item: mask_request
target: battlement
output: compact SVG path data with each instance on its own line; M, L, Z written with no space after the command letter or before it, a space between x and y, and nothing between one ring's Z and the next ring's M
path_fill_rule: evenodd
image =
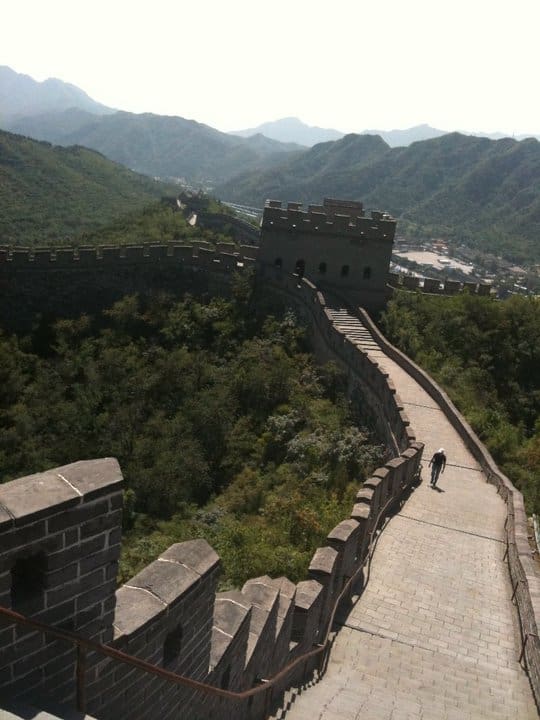
M395 234L396 222L388 213L372 211L369 218L365 216L362 202L325 199L323 205L309 205L307 210L302 210L302 203L289 202L284 207L280 201L268 200L265 205L261 227L265 230L287 230L299 233L316 233L330 235L343 235L347 237L365 238L385 240L393 240Z
M257 246L240 246L237 251L233 243L228 246L236 252L230 253L216 251L209 242L197 241L190 245L170 244L155 244L108 246L35 248L14 248L0 247L0 272L20 268L24 268L37 270L42 269L66 268L81 269L103 266L116 263L123 265L156 264L167 263L171 265L187 262L196 265L211 262L217 267L221 266L226 271L240 267L245 263L252 263L257 253Z
M489 296L495 293L491 284L479 283L471 281L459 281L446 279L442 280L431 278L425 278L409 275L401 275L397 273L389 273L388 280L389 286L395 289L402 289L410 291L419 291L427 294L448 295L455 295L462 292L466 292L483 296Z
M122 474L115 458L82 461L19 479L0 486L0 605L43 622L81 633L86 637L104 643L112 642L115 605L115 589L121 540ZM73 697L73 677L74 649L50 640L46 641L35 633L29 636L26 628L2 625L0 636L0 677L8 684L13 695L24 688L26 692L46 684L52 694L58 693Z

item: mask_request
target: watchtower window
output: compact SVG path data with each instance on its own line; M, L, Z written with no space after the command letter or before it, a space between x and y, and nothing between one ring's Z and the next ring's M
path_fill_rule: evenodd
M179 656L181 651L183 631L182 631L181 625L167 635L164 643L163 658L163 666L169 666L175 662Z
M324 275L327 271L327 263L325 262L321 262L319 265L319 273Z
M279 257L275 259L274 264L276 267L281 268L282 268L283 262L281 257Z
M31 614L43 608L43 596L45 585L46 557L44 553L40 553L35 555L17 560L11 570L11 609L22 614Z
M341 276L343 277L347 277L349 274L349 265L343 265L341 269Z
M367 266L363 268L363 279L365 279L367 280L371 278L371 267Z

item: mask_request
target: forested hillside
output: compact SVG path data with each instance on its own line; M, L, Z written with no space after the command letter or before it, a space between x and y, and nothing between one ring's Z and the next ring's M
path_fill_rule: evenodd
M285 574L294 580L304 577L314 549L323 542L327 532L347 515L359 484L381 460L381 452L357 426L342 395L343 378L334 366L315 367L293 315L255 318L248 281L239 278L231 302L216 298L203 305L188 297L179 303L162 296L148 304L130 295L99 317L59 321L46 333L43 328L29 337L0 336L0 464L2 481L81 459L105 456L117 456L127 482L122 580L126 579L176 541L205 536L223 558L226 584L238 586L251 576Z
M0 131L0 245L55 245L71 243L84 232L90 232L132 212L139 210L153 203L171 188L148 177L137 174L93 151L78 147L63 148Z
M300 201L306 203L320 203L324 197L351 198L365 199L361 189L357 188L355 179L389 152L389 148L380 137L348 135L338 141L319 144L301 154L295 154L271 170L261 173L245 172L226 184L216 187L216 195L224 199L252 205L256 207L263 207L266 198Z
M443 236L490 252L501 253L516 261L527 263L540 261L540 143L533 139L517 141L508 138L497 141L452 133L435 139L415 143L405 148L390 148L377 136L348 135L336 142L318 145L297 157L292 156L282 164L264 173L244 173L216 189L216 194L223 199L261 206L267 198L317 203L327 196L361 199L368 208L387 210L400 220L400 228L414 237L425 235Z
M154 243L158 244L177 243L189 245L196 240L200 240L214 244L220 242L233 243L231 235L225 232L221 233L216 230L203 229L200 224L192 226L188 223L184 215L168 201L154 203L140 211L131 213L94 231L84 233L79 238L80 243L86 245L140 245L146 243ZM228 209L224 206L209 199L206 205L206 212L214 212L224 215Z
M534 299L517 296L502 302L467 294L449 298L442 298L402 292L390 303L382 321L383 329L389 339L433 376L441 384L487 446L502 470L524 494L528 511L540 513L540 304Z

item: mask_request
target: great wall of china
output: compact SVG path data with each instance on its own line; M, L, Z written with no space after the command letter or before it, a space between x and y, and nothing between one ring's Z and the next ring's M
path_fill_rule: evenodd
M294 585L286 579L254 578L239 591L216 593L220 559L202 539L174 546L125 585L116 589L116 575L121 539L122 475L115 459L86 460L0 485L0 705L14 697L37 704L49 698L104 720L121 717L145 720L177 717L180 707L188 718L264 718L280 704L285 688L304 684L324 671L329 646L327 639L335 609L344 614L363 589L364 571L379 529L406 498L418 480L423 445L415 435L396 389L385 371L336 322L325 296L314 284L271 262L259 262L256 284L296 309L308 326L318 360L334 360L347 370L350 400L367 403L379 421L378 430L395 457L363 484L350 515L328 534L327 545L315 551L306 580ZM203 248L150 246L143 248L0 252L0 294L3 314L12 313L18 322L26 323L39 298L54 296L57 313L82 308L89 312L127 292L143 292L156 288L205 294L227 292L233 272L255 265L253 248L236 255ZM535 699L540 701L540 643L536 629L540 610L540 581L528 541L523 500L443 392L427 375L381 337L366 313L348 306L394 361L411 374L441 408L506 504L505 552L517 606L523 653Z

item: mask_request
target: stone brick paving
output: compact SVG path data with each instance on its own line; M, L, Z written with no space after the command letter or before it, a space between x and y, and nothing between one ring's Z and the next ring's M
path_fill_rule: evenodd
M475 461L440 409L416 382L369 340L367 349L390 374L418 436L425 444L422 482L399 513L388 524L378 542L367 587L336 636L326 674L318 684L291 698L291 708L276 715L289 720L478 720L490 719L527 720L538 716L526 674L518 664L520 648L507 566L504 560L503 527L506 507L493 486L488 484ZM434 451L443 446L449 461L436 490L430 488L427 464Z

